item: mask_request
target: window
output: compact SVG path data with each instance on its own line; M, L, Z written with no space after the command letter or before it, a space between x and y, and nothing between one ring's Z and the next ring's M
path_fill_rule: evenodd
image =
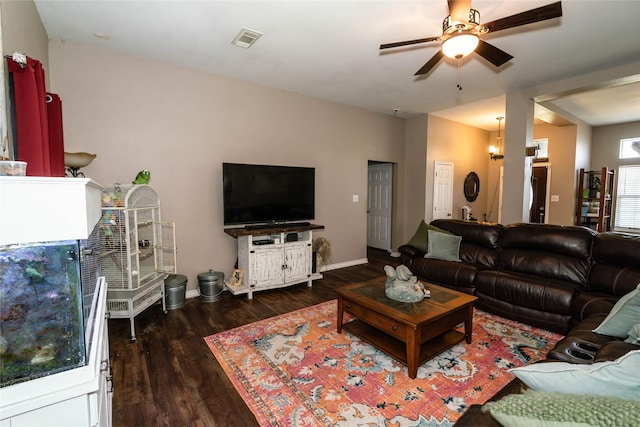
M629 166L619 166L618 179L615 214L615 230L624 231L640 232L640 165L633 165Z
M640 158L640 137L635 138L628 138L620 140L620 150L619 159L627 159Z

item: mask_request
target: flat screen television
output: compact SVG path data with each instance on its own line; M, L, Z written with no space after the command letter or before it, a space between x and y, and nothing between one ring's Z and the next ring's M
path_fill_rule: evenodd
M280 223L314 219L315 213L315 168L301 167L266 165L223 163L223 197L224 225L255 224L263 224Z

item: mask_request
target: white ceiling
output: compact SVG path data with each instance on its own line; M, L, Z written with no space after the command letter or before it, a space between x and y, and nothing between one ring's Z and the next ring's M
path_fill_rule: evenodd
M563 0L561 18L484 35L484 40L513 55L514 59L498 69L475 53L465 58L458 65L455 60L442 60L426 77L414 77L414 73L440 48L437 42L381 52L378 46L383 43L440 35L442 21L448 14L447 2L443 0L413 1L357 1L300 0L278 1L76 1L34 0L49 38L93 45L180 65L271 87L402 117L430 113L488 130L498 129L496 117L504 115L504 94L510 90L531 87L621 65L640 64L640 0L606 1ZM622 87L577 94L552 101L559 107L593 126L640 120L640 83ZM474 0L471 6L480 12L482 23L548 4L553 0L532 1L526 0L508 1ZM243 27L264 33L250 49L233 46L232 41Z

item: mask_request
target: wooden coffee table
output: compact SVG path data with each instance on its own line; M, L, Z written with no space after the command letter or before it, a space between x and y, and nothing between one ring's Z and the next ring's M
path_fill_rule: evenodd
M472 333L473 303L478 299L474 296L432 284L422 282L431 293L431 297L419 303L404 303L388 299L384 293L386 277L342 287L336 290L338 295L337 328L338 334L344 329L366 341L407 366L409 378L416 378L418 366L466 338L466 343L471 343ZM343 325L343 315L344 311L357 318ZM464 334L453 329L464 321Z

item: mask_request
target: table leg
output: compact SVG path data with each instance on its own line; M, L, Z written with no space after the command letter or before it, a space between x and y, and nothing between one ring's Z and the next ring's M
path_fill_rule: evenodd
M338 297L337 316L337 331L338 333L342 333L343 315L343 299L342 297Z
M467 320L465 320L465 339L467 344L471 344L472 340L473 320L473 305L469 305L468 311Z
M412 330L408 329L407 332L406 342L407 364L408 374L409 378L414 379L417 377L417 372L421 346L420 341L419 330Z

